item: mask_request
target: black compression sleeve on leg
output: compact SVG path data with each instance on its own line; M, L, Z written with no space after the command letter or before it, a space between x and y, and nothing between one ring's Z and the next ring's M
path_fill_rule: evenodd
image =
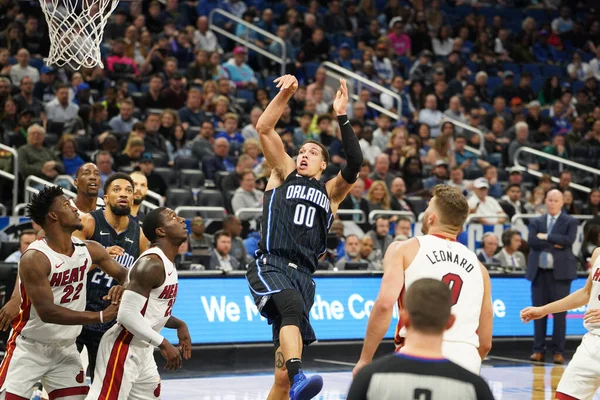
M304 303L301 294L295 290L288 289L272 295L272 299L281 317L281 327L292 325L299 327L302 320Z
M346 182L351 184L356 182L363 160L362 151L360 147L359 141L346 115L337 116L341 132L343 148L346 156L346 163L341 171L342 176Z

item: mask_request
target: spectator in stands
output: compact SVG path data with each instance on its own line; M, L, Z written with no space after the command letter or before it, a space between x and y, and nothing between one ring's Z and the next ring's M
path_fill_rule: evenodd
M487 181L489 190L488 194L492 197L499 200L503 193L502 188L498 181L498 172L496 166L488 166L483 169L483 177Z
M509 220L512 220L512 217L516 214L523 214L527 213L524 202L522 200L522 193L521 188L519 184L513 183L514 184L509 184L505 190L505 194L499 202L500 205L505 214L507 214Z
M389 218L382 216L378 216L375 221L373 229L365 234L373 240L373 251L380 253L382 258L391 242L392 244L393 238L389 233L390 231L390 227Z
M32 123L33 114L30 110L26 109L18 113L18 120L15 125L14 122L7 114L2 122L2 126L5 130L3 139L3 143L16 149L27 144L27 130ZM16 111L16 107L13 101L9 99L5 104L5 107L10 107ZM7 172L11 172L10 168Z
M361 210L364 214L364 218L368 217L370 210L368 201L362 197L365 189L365 185L362 179L358 178L356 182L348 194L343 201L339 204L339 209L350 210ZM341 216L342 219L351 219L354 221L359 221L361 218L361 216L357 214L350 217Z
M18 149L19 171L24 178L30 175L38 176L43 179L51 181L58 175L64 173L64 166L57 156L49 149L44 146L46 130L39 125L35 124L28 128L27 133L27 138L28 144Z
M478 259L485 265L500 265L500 259L496 254L498 247L498 238L493 232L489 232L483 235L482 242L482 248L478 255Z
M141 101L141 108L145 110L148 109L162 109L166 107L167 103L162 93L163 81L160 75L152 75L150 79L148 89Z
M543 187L537 186L532 191L528 201L524 207L528 214L542 214L546 211L544 202L545 196L545 191Z
M123 168L121 167L130 168L136 166L141 157L145 150L144 144L144 140L142 138L135 136L130 136L122 153L115 158L115 167L118 169Z
M99 198L104 196L103 190L104 184L108 178L110 176L116 172L113 169L113 159L109 151L100 150L95 157L95 163L99 170L100 174L101 184L98 193Z
M424 160L425 164L435 166L440 161L446 164L447 166L452 167L456 165L455 153L451 150L451 136L447 135L443 135L438 137L434 140L433 145L429 150ZM447 122L445 124L451 124Z
M69 101L68 97L69 93L69 88L65 85L60 85L57 90L55 99L46 104L45 109L46 116L49 121L60 123L64 123L73 119L76 118L79 108L77 105Z
M480 215L485 215L485 217L476 218L474 221L486 225L503 224L507 218L501 217L504 213L501 207L496 199L488 195L489 189L489 182L484 178L479 178L474 181L474 194L468 201L471 214L472 213ZM495 216L500 216L497 218L491 218Z
M205 222L202 216L195 216L191 222L191 233L189 237L189 245L191 250L213 248L214 244L214 240L213 236L205 233Z
M148 183L148 189L159 194L164 197L166 194L167 189L167 185L162 176L154 172L154 162L153 157L151 153L144 153L142 157L138 162L139 170L146 176Z
M575 202L575 199L573 191L569 189L564 189L566 190L562 190L564 200L564 204L563 209L562 211L567 213L570 215L579 215L581 212L578 206Z
M253 163L251 169L256 173L262 172L262 165L264 161L264 157L262 156L262 152L260 143L259 139L250 138L246 140L243 145L242 150L242 155L247 155L251 158Z
M519 250L522 244L522 240L519 231L511 229L508 229L503 232L502 236L503 248L496 256L500 263L500 267L506 267L516 269L523 269L527 267L527 261L525 255Z
M209 269L227 272L234 270L245 269L245 264L243 267L238 260L230 254L232 247L232 237L228 232L222 231L216 234L214 238L214 245L215 247L211 254L210 267Z
M256 125L263 111L260 107L253 107L249 115L250 122L242 128L241 133L245 140L252 139L258 139L258 133L256 129Z
M206 158L214 156L214 151L212 143L214 136L214 125L209 121L204 120L201 125L199 133L193 140L187 143L187 147L191 148L193 157L200 161L202 161Z
M403 239L405 240L408 239L412 237L411 230L412 232L412 222L410 218L404 216L400 216L397 220L394 232L395 236L395 240L400 235L404 236L407 239Z
M29 65L30 57L29 51L25 48L21 48L17 53L16 57L17 61L17 64L11 66L10 73L10 78L13 85L18 87L23 77L27 76L32 80L34 84L40 80L40 76L39 71L35 68Z
M109 122L112 131L119 133L126 133L131 132L134 124L138 122L138 119L133 116L134 108L134 104L129 100L125 100L121 102L120 112L118 116L112 118Z
M375 49L375 54L372 58L373 64L378 77L387 87L391 82L394 75L394 70L392 62L388 56L389 51L387 45L383 42L379 42Z
M257 82L252 69L249 65L245 63L246 51L244 47L238 46L233 49L233 58L226 62L223 66L229 75L230 80L234 82L238 88L245 89L255 89Z
M552 30L555 34L561 36L572 31L574 25L573 21L570 17L570 9L567 5L560 8L560 16L554 19L551 24Z
M372 143L380 149L380 151L384 151L388 146L391 136L391 130L390 132L391 122L390 117L384 114L382 114L376 119L378 128L373 132L373 138Z
M594 120L593 125L591 130L578 145L584 147L600 147L600 120Z
M59 157L64 167L64 174L74 177L77 171L86 161L77 153L77 142L74 136L69 134L64 134L59 140L56 146L59 153Z
M298 61L303 63L310 62L317 62L326 61L331 47L329 40L325 36L324 30L317 26L312 32L311 39L304 43L298 55Z
M404 181L401 177L397 177L393 179L390 188L391 196L390 205L392 210L399 211L405 211L414 212L414 208L410 201L404 198L406 191L406 186Z
M597 216L600 212L600 189L593 189L590 193L588 197L588 203L583 205L582 212L583 215L590 215Z
M454 155L456 166L461 169L466 170L480 168L484 168L490 165L487 161L481 159L475 154L465 149L466 143L467 143L466 138L462 135L457 135L454 140Z
M427 178L428 179L423 180L423 189L430 190L434 187L439 184L444 184L448 178L448 164L442 160L438 160L434 165L431 171L431 177Z
M193 41L196 50L203 50L207 52L215 52L222 53L223 51L220 46L217 38L214 32L212 32L209 28L208 18L205 16L199 16L196 25L197 29L194 33L194 37Z
M231 201L232 203L232 208L234 213L243 208L255 208L261 206L263 197L263 193L255 189L255 182L256 178L254 174L251 170L246 170L241 174L240 187L236 189ZM244 219L252 219L253 215L247 214Z
M359 142L365 160L372 164L374 164L377 156L382 153L381 148L374 144L374 135L373 130L369 127L361 128L360 125L362 124L358 124L358 131L355 127L355 132L360 139Z
M293 135L294 146L298 148L302 146L307 140L313 140L320 141L319 136L312 133L311 129L311 125L313 120L313 115L308 112L303 112L299 119L300 123L300 126L294 129L294 137Z
M178 114L175 110L171 109L164 109L159 118L160 120L160 126L158 130L159 134L163 136L166 140L172 137L176 126L181 124ZM144 129L145 131L145 124Z
M360 243L360 254L361 258L368 261L370 265L368 269L373 270L381 271L383 267L382 262L383 257L381 253L380 249L374 250L374 241L370 235L367 234L361 238Z
M23 253L27 250L28 246L36 240L36 234L35 230L31 229L25 229L20 233L19 238L19 249L9 255L4 261L6 263L18 263Z
M191 43L187 33L184 31L179 31L176 36L171 39L170 46L171 52L177 60L177 64L179 69L185 69L195 58Z
M436 37L432 39L433 50L434 54L439 57L446 57L452 52L454 39L450 37L451 32L449 26L444 25L439 28L437 32Z
M239 149L243 143L245 139L242 135L238 130L238 118L237 114L231 113L226 113L223 119L224 130L218 133L215 137L218 138L225 138L233 145L235 149Z
M391 186L391 183L395 176L389 172L390 162L389 154L382 153L376 157L374 166L374 170L370 176L371 179L376 180L380 180L384 181L387 187Z
M185 90L185 86L183 82L183 77L180 73L176 72L168 79L169 86L162 90L162 95L164 104L169 106L170 108L177 109L183 108L187 99L187 94Z
M248 262L247 253L243 241L240 237L242 229L242 225L240 219L233 215L228 215L223 221L223 227L222 231L228 233L231 237L231 248L230 255L234 258L240 263L241 267L245 269Z
M186 137L186 132L181 124L177 124L174 128L173 133L165 143L167 148L168 160L168 165L173 166L177 158L184 157L190 157L192 153L190 149L186 146L188 141Z
M473 182L468 180L464 180L464 170L458 165L450 169L450 178L446 184L454 187L458 188L465 197L471 196L473 187Z
M342 257L335 263L334 270L337 271L345 270L346 263L363 263L369 265L368 261L362 258L360 251L360 241L357 235L353 234L345 236L344 252L344 256Z
M532 76L529 72L524 72L521 76L519 83L516 89L516 97L520 98L524 104L528 104L538 98L531 87Z
M207 180L214 180L217 172L219 171L232 172L234 171L234 165L230 159L229 161L228 155L230 146L228 140L224 138L218 138L213 143L214 156L208 156L202 160L203 171Z
M386 184L382 181L378 180L373 182L365 198L369 201L369 210L390 210L390 196Z
M542 106L552 104L562 96L562 92L559 81L558 77L554 76L549 76L546 80L540 93L538 98Z
M443 115L437 108L437 99L435 95L427 95L425 102L425 108L420 111L418 118L418 122L427 124L431 130L431 137L434 138L438 137L440 134L440 128L441 122Z
M121 38L114 41L112 47L112 55L106 59L108 72L115 78L131 78L139 73L138 69L134 60L125 55L126 41Z
M31 111L35 118L45 119L45 116L43 114L44 108L42 102L33 96L33 92L34 84L31 78L26 76L21 79L20 86L20 93L16 95L13 99L16 105L19 112L21 112L27 109L27 110Z
M190 127L200 127L200 126L205 118L205 115L201 108L202 100L202 95L200 90L196 88L191 88L188 92L187 97L186 106L179 110L179 117L183 126L186 130Z
M244 172L248 170L252 170L254 166L254 160L250 156L246 154L242 154L239 158L236 165L234 172L230 174L222 179L220 187L223 192L230 192L234 191L239 188L241 183Z
M387 37L391 44L392 48L397 56L402 56L411 57L412 53L411 45L412 45L411 39L404 31L404 27L403 22L401 17L397 17L392 19L389 23L389 32Z
M38 100L46 103L54 99L56 92L56 81L55 83L56 71L52 67L44 66L41 70L40 80L34 84L33 94L36 98Z
M161 156L165 159L167 159L167 151L166 140L159 132L161 125L160 116L157 114L148 114L146 118L145 125L145 134L143 138L146 152L157 154Z
M503 96L495 96L493 102L493 108L492 112L488 112L485 121L485 125L488 129L492 129L493 122L495 118L500 117L504 119L505 127L512 125L512 116L506 110L506 105L507 103Z
M306 100L314 100L314 91L318 88L322 89L323 93L323 101L328 104L332 103L335 96L335 93L332 88L326 85L326 68L319 67L315 73L314 82L308 85L306 89Z

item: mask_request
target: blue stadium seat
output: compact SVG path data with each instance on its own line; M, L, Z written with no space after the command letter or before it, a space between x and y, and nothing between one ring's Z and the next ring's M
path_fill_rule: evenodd
M538 64L522 64L522 71L523 73L527 72L531 74L533 77L540 76L541 74L540 68Z
M542 67L542 74L545 78L546 77L556 76L560 78L564 76L564 69L559 66L555 65L543 64Z
M503 62L502 66L504 71L512 71L515 75L519 75L521 74L521 70L518 64L510 62Z
M548 108L544 109L542 109L541 112L541 116L544 118L548 118L550 115L550 109Z
M10 58L9 56L9 63L10 65L14 65L18 63L17 62L16 58L11 56Z
M572 83L572 89L574 93L575 94L577 94L583 87L584 89L585 84L584 82L577 80Z
M495 92L496 88L500 86L502 83L502 78L501 78L497 76L489 76L488 79L487 84L487 88L490 93L491 93Z
M538 75L537 75L535 76L534 76L531 83L531 87L534 92L535 93L539 93L542 89L544 82L543 78Z
M305 72L305 76L308 80L312 81L314 78L317 70L320 64L321 63L315 62L308 62L303 64L304 66Z
M29 62L29 65L37 69L38 71L45 66L44 62L42 59L38 58L31 58Z
M251 90L239 89L236 94L236 97L240 99L244 99L250 103L254 103L255 100L254 95L254 91Z

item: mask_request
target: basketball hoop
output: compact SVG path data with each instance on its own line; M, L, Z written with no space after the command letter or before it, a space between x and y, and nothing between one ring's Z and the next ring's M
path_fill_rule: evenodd
M87 68L92 68L98 65L104 68L101 58L100 45L102 41L105 26L110 16L118 4L120 0L39 0L48 25L51 45L49 55L44 61L49 65L55 65L59 67L67 65L76 71L82 67Z

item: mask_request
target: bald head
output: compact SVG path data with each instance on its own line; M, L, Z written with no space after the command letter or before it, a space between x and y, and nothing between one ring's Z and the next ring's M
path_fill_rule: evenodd
M564 203L563 193L556 189L553 189L548 192L546 196L545 203L547 210L548 214L552 216L556 216L560 213Z

